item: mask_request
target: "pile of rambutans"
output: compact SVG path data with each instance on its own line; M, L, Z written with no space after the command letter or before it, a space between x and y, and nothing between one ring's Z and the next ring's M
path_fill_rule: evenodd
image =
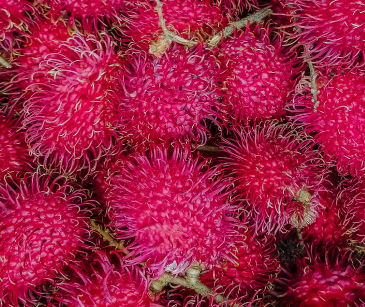
M194 307L276 307L365 307L365 1L354 0L0 0L0 306L13 307Z

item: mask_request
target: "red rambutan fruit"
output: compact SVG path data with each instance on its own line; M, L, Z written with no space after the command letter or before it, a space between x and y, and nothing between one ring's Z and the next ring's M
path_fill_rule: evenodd
M41 291L42 284L52 281L57 273L69 262L74 262L75 256L81 248L87 245L82 242L88 238L86 206L91 208L92 204L89 200L82 202L85 197L83 190L74 190L61 176L52 181L50 176L35 174L17 184L14 182L0 187L0 208L1 212L0 225L0 297L5 306L18 306L19 302L34 304L36 299L31 295L31 291Z
M4 48L6 50L12 50L14 37L13 36L13 32L18 32L23 33L27 30L31 20L27 15L27 11L30 13L34 13L34 9L31 4L31 3L25 0L11 0L7 1L1 1L0 18L0 48Z
M39 77L44 77L46 66L42 67L41 63L51 54L60 52L62 44L66 42L70 35L67 28L62 21L53 22L47 19L39 19L37 23L31 28L28 30L32 33L22 48L17 49L16 52L20 55L17 60L12 62L12 66L16 66L12 70L8 70L7 73L12 74L16 74L12 81L9 84L13 86L14 84L19 82L22 89L24 89L29 85L41 83L42 79Z
M295 68L295 54L285 54L283 46L282 37L278 37L271 42L269 37L271 30L258 25L254 28L248 26L242 31L236 32L233 36L222 41L220 49L220 53L222 64L224 90L226 94L225 98L232 112L234 119L250 120L251 119L269 119L273 118L277 119L286 116L285 105L290 99L290 94L294 87L299 67Z
M306 49L309 50L311 59L317 65L331 66L341 64L351 65L354 59L359 55L364 55L365 47L365 19L363 2L355 0L347 0L344 7L344 2L340 1L326 0L286 0L285 4L289 7L290 11L287 16L292 18L292 26L297 28L291 36L300 40L299 42L306 45Z
M195 260L209 267L217 263L224 258L231 260L229 253L233 247L234 237L238 233L235 228L238 222L235 218L236 207L232 205L228 188L231 184L222 178L219 168L208 168L206 161L199 163L199 158L192 158L188 151L175 149L170 157L164 149L154 148L149 156L137 154L124 164L118 176L112 179L112 192L109 215L112 220L111 224L120 239L134 238L133 242L128 246L128 250L133 251L128 255L130 263L139 263L147 260L148 267L158 275L167 270L177 273L182 272Z
M277 254L275 250L274 238L271 236L255 235L252 230L246 229L246 231L241 231L241 235L236 238L236 248L231 252L234 262L222 261L222 264L201 277L201 281L213 288L223 287L225 290L230 289L230 294L250 299L258 293L265 292L265 288L274 281L280 269L279 263L277 260Z
M115 92L115 83L120 65L120 60L115 53L112 39L108 36L103 36L103 40L98 40L92 36L84 37L75 34L62 47L62 52L55 54L50 54L41 64L43 76L41 84L35 84L35 90L31 97L25 101L23 113L23 125L26 129L26 141L31 147L31 153L40 159L44 159L43 164L48 167L51 165L58 168L63 172L68 172L77 168L85 168L90 171L102 156L111 151L118 136L116 130L118 106L119 99Z
M244 200L243 204L247 203L249 214L253 216L255 224L257 230L276 232L289 223L294 227L301 228L314 222L321 206L316 195L323 188L321 184L325 172L320 169L321 161L315 150L308 150L312 140L307 136L291 129L291 125L276 125L269 122L252 127L243 127L233 130L234 138L223 140L223 150L227 155L225 159L228 170L235 180L238 198Z
M298 266L296 274L287 273L288 277L281 280L281 284L285 285L286 294L280 295L276 306L294 307L310 307L359 306L365 302L365 274L363 270L363 260L354 259L349 253L341 253L336 256L326 253L323 260L319 254L311 255L307 258L303 258L302 262Z
M24 132L18 131L18 124L17 120L12 120L9 115L5 116L0 113L0 132L1 130L0 139L0 183L2 184L5 177L12 175L19 174L21 175L32 170L32 160L29 154L29 149L25 142L24 136Z
M365 142L363 137L365 113L363 106L365 83L365 78L356 71L353 71L333 76L330 78L322 77L317 79L317 98L319 105L316 113L314 110L314 103L311 99L312 95L309 87L305 87L299 91L309 93L303 95L300 93L289 107L294 109L292 118L300 124L304 123L306 132L312 134L317 144L320 144L325 157L336 161L335 166L339 173L343 175L349 173L354 176L359 176L364 173L365 165Z
M223 118L219 112L222 108L219 98L219 89L218 84L220 71L212 53L203 49L201 45L187 50L184 46L174 44L167 51L162 58L153 58L142 53L131 59L130 65L123 68L123 77L120 81L124 91L120 106L121 126L121 131L123 138L133 145L139 145L145 143L153 143L166 142L172 139L194 138L196 142L205 143L209 132L202 122L216 117Z
M203 40L208 36L210 36L220 31L228 24L228 20L224 17L222 12L219 7L206 0L162 0L162 12L168 29L173 32L177 33L182 37L186 39L194 39ZM144 0L136 3L126 15L126 28L122 33L132 41L134 46L148 52L150 44L158 41L163 35L163 31L159 23L159 16L155 9L156 3L150 0Z
M343 206L343 202L337 199L336 193L330 192L320 192L319 195L320 202L324 208L319 213L315 222L308 226L303 228L301 232L305 242L312 242L316 241L316 243L321 249L326 248L331 248L336 247L340 248L344 247L348 247L349 233L351 226L347 210Z
M144 274L138 267L134 266L128 267L123 264L121 259L117 259L118 263L104 252L96 251L97 255L91 262L83 265L83 270L76 269L73 278L69 278L62 283L59 287L60 291L55 292L55 299L65 304L70 307L95 307L93 306L104 307L161 307L161 305L153 303L153 299L148 292L148 282ZM115 254L115 258L119 258Z
M339 199L344 203L344 207L347 214L345 219L347 228L346 234L348 238L348 242L350 246L358 250L363 251L365 250L365 177L355 179L349 178L342 182L341 191L339 194Z
M70 13L68 20L72 27L76 28L76 19L80 19L82 23L83 29L89 31L96 30L103 26L97 22L102 21L106 18L115 21L119 19L120 12L124 7L128 1L126 0L95 0L91 1L87 0L36 0L39 6L45 4L51 8L51 12L56 16L65 12Z

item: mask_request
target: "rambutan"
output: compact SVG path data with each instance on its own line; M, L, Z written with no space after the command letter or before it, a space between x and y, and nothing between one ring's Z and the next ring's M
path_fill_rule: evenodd
M147 260L148 267L158 275L167 270L177 273L182 272L195 260L209 267L217 263L224 258L231 261L229 254L234 245L234 238L237 234L236 226L238 222L234 216L236 211L229 196L229 182L222 179L219 168L207 169L206 161L199 163L199 158L192 158L188 151L175 149L170 157L165 149L154 148L149 156L137 154L124 164L118 176L112 180L112 199L110 203L111 208L110 212L111 224L119 239L134 238L134 242L127 246L131 252L128 256L131 263L139 263Z
M173 32L186 39L202 40L222 30L228 24L228 20L224 17L222 12L219 7L206 0L162 0L162 12L168 29ZM150 0L144 0L135 3L133 8L127 12L126 17L127 28L122 33L131 40L134 46L148 52L150 44L156 42L163 35L163 31L159 23L159 17L155 9L156 3Z
M282 306L289 307L293 306L308 307L358 306L363 306L365 299L365 275L363 269L363 261L355 259L347 253L342 253L336 256L325 253L325 258L322 260L319 254L310 255L302 260L302 263L298 263L297 273L293 274L287 272L288 277L281 280L280 284L284 285L286 293L280 295L276 306Z
M222 63L222 70L225 72L222 74L225 93L225 97L230 107L234 119L250 120L251 119L269 119L273 118L278 119L286 115L285 108L286 102L290 101L290 94L294 87L298 72L299 66L295 64L296 59L294 54L285 54L283 46L283 38L279 36L275 39L270 41L271 30L258 25L254 28L248 26L242 31L236 32L233 36L222 41L220 49L220 55Z
M364 92L365 87L364 76L355 71L345 73L333 76L330 78L322 77L317 79L317 87L318 91L317 98L319 105L316 113L314 109L314 104L311 99L312 95L308 86L301 89L293 103L287 106L294 109L292 118L300 124L304 124L306 132L312 134L317 144L320 144L325 157L336 160L335 167L343 176L349 173L354 176L359 176L364 174L365 164L365 142L363 137L365 113L363 106Z
M42 62L48 58L51 54L60 52L62 44L66 42L70 35L67 28L62 21L53 22L47 19L39 19L37 23L31 28L28 30L32 33L22 48L19 48L15 51L20 55L16 60L12 62L12 66L17 66L12 69L7 71L8 74L15 74L15 78L10 82L10 86L14 86L17 82L23 90L29 85L42 83L41 77L46 73L47 66L42 66Z
M212 288L223 287L225 290L230 289L230 294L250 299L260 292L264 292L266 287L274 281L279 271L280 267L275 250L274 238L271 236L256 235L252 230L246 229L245 231L241 231L241 235L236 238L236 247L232 252L234 262L222 261L222 264L201 277L201 281Z
M124 91L120 107L121 125L121 132L124 139L134 146L146 143L153 143L166 142L174 139L193 138L197 142L205 143L208 132L203 123L206 119L223 118L219 111L223 109L219 97L219 89L218 84L220 71L212 53L203 49L201 45L187 50L184 46L173 44L167 51L162 58L154 58L143 53L140 53L130 60L129 66L123 68L123 77L120 81Z
M323 65L330 67L334 65L342 64L351 65L358 55L364 55L365 47L365 20L363 2L355 0L347 0L345 7L343 1L321 0L312 1L310 0L285 0L285 4L289 7L290 11L287 17L292 17L292 26L295 30L291 34L292 37L299 39L299 43L306 45L306 50L311 53L305 56L310 56L311 60L318 66Z
M103 26L97 22L100 21L104 21L106 18L112 21L117 21L119 18L120 12L124 7L128 1L126 0L95 0L91 1L85 0L36 0L39 6L44 5L49 6L53 15L57 15L65 13L65 12L70 14L68 21L72 27L76 28L76 19L81 20L83 30L91 31L96 30Z
M16 131L19 129L17 120L12 120L9 115L5 116L0 113L0 132L1 130L0 139L0 181L2 185L4 178L10 175L17 175L15 174L23 175L27 172L32 170L32 160L29 154L29 149L26 144L24 138L24 132Z
M321 249L325 248L342 247L347 247L348 243L351 226L349 222L348 210L343 207L343 202L337 199L336 194L331 192L320 192L319 195L320 202L324 208L319 213L315 222L308 226L302 229L302 234L305 241L310 242L316 241L316 243Z
M56 300L66 304L70 307L77 307L81 306L88 307L94 306L103 307L157 307L162 306L154 303L152 297L148 295L148 282L142 271L137 267L128 267L123 264L122 260L112 261L111 257L105 253L100 251L96 251L97 255L91 262L83 265L83 270L76 269L73 277L69 278L59 285L59 290L55 294ZM119 258L115 254L114 258Z
M320 168L321 160L316 151L310 149L311 139L298 131L292 130L290 125L276 125L269 122L252 127L243 127L233 130L234 138L223 140L223 150L228 156L224 158L229 172L234 178L237 191L237 197L242 200L255 222L256 229L271 232L281 230L287 223L297 228L302 228L314 222L321 207L316 194L323 188L321 184L325 172Z
M60 177L52 180L50 176L35 174L20 183L11 182L4 186L0 186L0 208L1 212L0 225L0 277L1 281L0 288L0 300L7 306L18 306L19 302L32 304L36 303L36 295L31 295L32 291L40 292L42 285L53 280L55 276L67 263L73 262L78 251L86 245L82 241L88 238L86 207L93 206L90 201L82 202L85 197L83 190L74 191L72 187Z
M32 13L34 12L34 8L32 6L28 1L24 0L11 0L7 1L1 1L0 20L0 48L3 48L7 50L12 50L13 44L13 32L23 33L27 30L30 23L31 23L31 19L27 16L27 12Z
M85 37L75 34L62 46L62 50L57 54L50 54L40 65L43 75L41 84L35 85L35 90L31 97L25 101L23 113L23 125L26 130L26 141L31 147L31 153L37 157L45 166L58 168L63 172L68 172L77 168L93 169L101 157L111 150L114 145L114 140L118 138L116 131L117 114L119 101L116 95L114 85L120 65L120 60L115 53L112 39L108 36L103 36L103 40L98 40L92 36Z
M343 181L341 187L341 191L339 195L339 199L344 203L344 208L346 211L346 218L342 220L346 223L347 228L346 235L348 238L348 242L350 246L360 251L365 251L365 178L363 177L357 179L351 179L349 178Z

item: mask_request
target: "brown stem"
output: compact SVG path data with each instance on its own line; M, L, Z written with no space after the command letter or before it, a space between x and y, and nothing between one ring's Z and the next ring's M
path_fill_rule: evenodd
M12 68L12 66L0 56L0 65L1 65L8 69Z
M173 274L169 273L165 273L156 281L152 282L151 287L150 285L150 290L154 292L158 292L162 290L166 285L170 283L188 288L193 290L199 294L208 298L214 295L214 299L217 303L228 302L229 300L224 296L220 294L214 294L214 291L199 281L195 281L194 283L190 283L186 278L178 276L174 276ZM237 302L233 306L235 307L242 306L242 304Z
M312 62L310 61L308 61L308 66L310 70L311 86L311 92L313 96L312 101L314 104L314 112L317 112L317 109L319 105L319 101L317 99L317 93L318 95L316 84L316 79L318 76L315 72L315 70Z
M234 28L240 29L249 23L258 23L260 22L269 15L273 13L272 9L269 8L271 7L267 7L246 17L242 19L232 23L228 26L221 32L213 37L208 44L211 48L212 48L218 44L223 37L231 36L234 32Z
M200 151L215 152L219 152L220 150L221 149L217 146L209 146L205 145L196 147L193 145L192 146L194 150L195 148Z
M105 230L92 219L90 219L91 227L91 229L99 233L99 234L103 239L105 241L109 242L109 246L113 246L119 250L123 250L123 252L126 256L127 255L130 253L125 247L123 243L124 242L119 242L114 239L110 236L109 231L108 229Z
M172 41L174 41L178 43L186 46L191 47L195 46L198 43L196 42L185 39L174 33L168 30L165 23L165 19L163 17L162 8L162 4L160 0L156 0L156 5L155 9L157 12L159 16L159 19L161 27L166 37Z

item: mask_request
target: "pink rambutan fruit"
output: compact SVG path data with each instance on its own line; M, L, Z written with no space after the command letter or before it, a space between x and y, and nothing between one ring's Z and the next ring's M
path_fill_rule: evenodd
M96 251L97 254L91 262L84 264L82 270L75 268L73 277L69 278L59 285L59 290L54 294L56 300L65 304L70 307L92 307L96 306L101 307L161 307L163 306L154 303L153 295L148 292L148 281L143 272L137 266L126 266L120 258L114 261L111 256L101 251ZM113 258L119 258L115 254Z
M29 149L25 142L24 136L24 132L18 131L18 120L13 120L10 115L5 115L0 113L0 132L1 130L0 139L0 183L2 184L5 177L9 175L13 176L19 174L20 176L32 170L32 160L29 154Z
M239 223L235 217L237 208L233 206L229 189L230 183L222 178L219 167L208 168L206 161L199 162L199 158L192 158L189 151L176 148L169 156L166 149L154 148L148 156L144 154L136 154L123 164L119 174L112 179L112 192L109 215L112 220L111 224L119 239L133 238L133 242L127 247L131 253L127 256L132 264L146 261L149 269L159 275L166 270L176 273L183 272L194 260L209 267L224 259L231 260L230 252L234 245L234 238L238 232L236 228Z
M344 203L344 207L346 211L346 218L342 220L344 224L346 222L347 229L346 234L348 238L348 243L351 247L361 251L365 251L365 177L357 178L356 179L350 178L343 181L341 186L341 190L339 194L339 199Z
M281 287L284 286L286 293L279 295L278 301L275 306L296 307L314 307L353 306L358 307L365 303L365 274L363 270L363 260L359 260L351 256L351 254L342 252L337 255L333 253L332 255L327 252L323 258L318 254L313 253L298 263L297 273L292 273L286 272L288 277L280 281ZM274 292L277 296L279 294Z
M45 283L52 282L56 274L60 272L67 263L73 263L78 252L87 245L83 242L88 239L89 233L87 227L87 210L92 209L92 202L84 201L85 193L81 190L76 190L60 177L52 180L51 176L34 174L19 183L11 182L4 186L0 186L0 208L1 212L0 225L0 297L5 306L18 306L20 302L32 304L36 303L36 296L31 294L33 290L39 293Z
M364 174L365 164L365 142L363 136L365 113L363 106L365 83L365 77L356 71L351 71L346 73L337 75L330 77L321 77L317 79L317 98L319 105L316 112L314 109L314 104L309 86L304 86L293 101L288 107L293 109L293 119L300 124L304 124L306 132L313 135L316 143L320 144L320 148L324 153L325 158L335 160L335 166L339 173L343 175L349 173L354 176L359 176Z
M38 84L42 82L41 78L48 71L45 71L48 67L42 64L51 54L58 53L62 48L62 44L65 43L70 36L68 29L60 19L54 22L47 19L39 19L35 25L28 30L32 33L31 34L22 48L18 48L16 51L19 55L16 60L11 63L15 67L11 70L6 71L10 74L15 74L15 76L10 83L10 87L14 87L14 84L23 89L32 84Z
M12 50L14 39L13 32L25 33L28 29L29 24L32 22L28 15L29 14L34 13L34 9L31 4L31 3L25 0L11 0L7 1L1 1L0 18L0 49L3 48L6 50Z
M292 22L291 26L295 29L290 35L295 38L299 39L299 43L305 44L310 57L318 66L323 65L330 67L334 65L342 64L351 65L354 59L360 55L363 57L365 49L365 17L363 11L363 2L355 0L347 0L345 7L343 1L321 0L312 1L310 0L285 0L285 5L289 7L288 17L291 17Z
M254 28L248 26L243 30L238 31L232 36L222 41L220 48L221 68L224 73L222 75L225 93L225 98L231 110L232 115L234 119L250 120L253 119L278 119L286 116L285 105L291 99L290 94L294 87L300 65L296 65L296 61L295 54L289 54L284 50L282 37L278 36L274 39L270 41L271 29L258 25Z
M228 19L224 17L222 12L219 6L214 4L207 0L162 0L162 12L168 29L173 32L186 39L192 39L201 41L208 37L221 31L228 23ZM148 52L151 44L158 43L163 37L163 31L159 22L159 17L155 8L157 2L149 0L143 0L135 3L126 13L126 29L122 30L124 35L133 43L134 47Z
M116 21L120 20L120 12L128 2L127 0L95 0L91 1L85 0L36 0L36 3L40 6L45 5L51 9L51 13L56 16L65 13L70 13L68 20L72 27L76 28L77 19L81 20L83 29L90 32L104 26L97 22L101 21L105 21L105 17L109 20Z
M316 242L320 249L327 248L331 248L336 247L340 248L344 247L348 247L351 225L348 214L348 210L343 206L343 202L338 199L336 193L328 191L319 193L320 202L324 208L324 209L320 211L315 222L308 226L303 228L301 232L305 242Z
M310 148L311 140L308 136L292 129L291 124L277 125L271 122L267 122L251 127L242 126L233 130L234 136L230 139L224 139L222 148L226 155L225 160L228 171L234 179L238 197L254 219L256 230L275 232L282 229L285 225L290 224L296 228L302 228L314 222L321 207L317 193L323 189L322 183L325 171L321 167L321 160L316 151Z
M209 132L203 123L207 120L216 121L215 118L222 118L223 107L220 98L220 92L218 84L220 71L216 60L212 53L206 50L200 45L194 48L189 49L174 43L171 48L166 52L162 58L154 58L143 53L139 53L130 59L129 64L123 68L123 78L121 78L120 83L124 90L120 103L121 131L122 137L133 146L151 143L167 142L173 139L195 139L196 142L205 143Z
M63 172L69 172L77 168L90 170L94 168L100 158L107 153L112 153L115 141L118 137L116 130L118 115L117 117L119 99L115 91L115 84L121 61L115 52L113 40L105 34L100 40L92 36L85 37L75 34L62 47L60 53L50 54L40 63L42 83L32 85L34 92L24 103L23 118L23 125L26 130L26 141L31 147L31 153L48 168L58 168Z
M267 286L269 286L275 279L280 270L280 266L277 260L277 256L274 238L271 236L256 235L253 230L246 228L236 239L236 247L231 251L233 262L227 261L222 261L221 264L201 277L201 281L213 288L223 287L224 290L230 289L230 295L250 299L259 293L265 292Z

